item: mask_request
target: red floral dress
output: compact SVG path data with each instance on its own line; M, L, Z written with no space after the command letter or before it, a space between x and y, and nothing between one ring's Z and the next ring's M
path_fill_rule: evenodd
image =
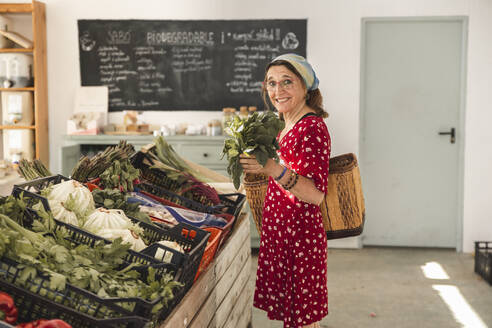
M254 306L266 311L270 319L284 321L284 327L300 327L319 321L328 314L327 275L327 241L319 206L301 201L291 193L283 189L274 179L270 178L264 206L256 285L254 299ZM298 121L294 126L280 141L279 156L284 165L301 175L312 179L319 190L325 193L327 189L329 162L331 147L330 135L322 118L315 116L307 116Z

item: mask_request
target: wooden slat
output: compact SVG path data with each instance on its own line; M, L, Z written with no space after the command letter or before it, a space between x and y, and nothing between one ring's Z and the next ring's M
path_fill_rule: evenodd
M236 326L234 327L241 328L251 328L252 326L252 313L253 309L252 305L253 301L253 294L252 294L250 299L247 304L248 304L245 309Z
M20 88L0 88L0 91L33 91L36 89L33 87L24 87Z
M240 216L242 217L241 226L234 232L238 235L235 237L233 242L231 242L232 238L230 238L221 250L217 256L215 268L215 272L217 281L221 278L234 259L235 255L237 254L243 243L243 241L247 239L246 242L250 243L249 237L250 233L250 225L249 218L244 214Z
M213 318L217 309L216 294L216 290L215 287L209 297L200 309L196 314L188 328L201 328L206 327L209 325Z
M2 3L4 4L0 4L0 13L28 13L32 12L32 5L28 3L23 4L17 3Z
M214 289L215 285L215 280L213 266L212 264L202 274L178 305L160 326L162 328L173 328L188 327L188 326L196 315L203 303Z
M1 50L0 48L0 53L29 53L33 52L33 49L31 48L2 48Z
M246 262L250 262L251 249L248 243L244 242L241 249L236 253L237 255L224 275L216 284L213 291L195 317L191 323L190 328L196 328L206 326L213 319L217 309L224 300L231 287L238 278Z
M247 323L251 321L251 317L249 320L242 319L246 317L248 310L251 311L252 307L253 293L253 289L251 285L247 282L243 288L240 295L231 312L227 318L225 323L222 328L245 328L247 325ZM246 321L246 324L241 322Z
M29 126L13 125L0 125L0 129L35 129L35 126Z
M222 302L218 307L212 320L208 326L208 328L218 328L222 327L225 323L228 316L231 311L233 306L237 301L244 286L248 284L249 279L251 272L251 263L249 259L244 265L239 275L235 280L233 285Z
M224 299L243 267L245 262L249 260L251 256L251 249L250 244L247 242L245 242L232 263L228 269L220 279L217 283L216 287L217 291L217 299L220 303Z
M35 116L36 133L35 138L36 158L39 159L49 168L49 135L48 128L49 124L48 117L47 63L46 28L46 21L45 4L37 1L33 0L32 4L33 12L32 18L34 45L33 57L34 71L34 82L35 92L34 96Z
M235 228L228 240L223 246L218 255L201 275L188 292L180 303L160 326L162 328L174 328L187 327L199 311L202 305L208 298L213 297L209 294L215 289L217 283L215 266L221 261L229 260L228 256L222 255L234 251L235 256L241 245L244 244L249 236L249 220L244 213L239 218ZM232 260L228 263L231 264Z

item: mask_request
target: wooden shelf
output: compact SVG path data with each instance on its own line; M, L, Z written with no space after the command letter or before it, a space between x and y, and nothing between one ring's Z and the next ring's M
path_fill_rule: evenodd
M31 53L33 52L33 48L0 48L0 53Z
M33 129L33 131L36 127L34 125L30 126L11 125L10 125L0 125L0 130L7 129Z
M0 88L0 91L35 91L35 88L33 87L24 87L20 88Z
M35 124L31 125L0 125L0 131L7 130L16 130L33 131L34 140L33 158L40 159L46 167L49 167L49 136L48 129L49 125L48 118L47 83L46 33L46 4L37 0L31 0L31 3L4 3L0 4L0 14L17 14L9 17L14 21L19 18L19 23L27 24L24 16L31 16L32 26L32 45L28 48L16 47L0 49L0 53L28 53L32 54L33 60L32 71L34 79L34 86L30 87L10 88L3 88L0 83L0 92L15 92L28 91L32 92L33 104L33 117ZM3 148L5 150L5 144Z
M33 8L32 4L26 3L2 3L4 4L0 4L0 13L31 13L33 12Z

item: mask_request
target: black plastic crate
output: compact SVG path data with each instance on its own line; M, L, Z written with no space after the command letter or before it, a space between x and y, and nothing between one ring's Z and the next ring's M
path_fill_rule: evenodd
M220 204L213 206L207 206L171 192L162 187L156 185L146 181L142 181L136 188L138 190L142 190L188 209L200 212L212 214L218 214L223 213L232 215L237 218L246 200L246 196L240 193L219 194Z
M158 273L173 273L178 277L178 281L184 284L184 289L188 290L192 285L207 243L210 233L203 230L184 223L181 223L170 229L164 229L151 224L146 223L130 217L133 222L138 224L143 229L145 238L151 245L139 253L129 249L127 260L131 263L139 263L143 265L150 265L156 269ZM33 180L19 185L15 185L12 192L13 196L18 197L22 194L24 200L29 208L41 201L45 210L49 212L51 211L48 200L44 197L37 193L43 189L53 184L61 182L69 179L59 175L50 177ZM65 227L70 233L71 241L92 245L97 240L102 240L103 238L83 230L70 224L55 220L57 223L57 227ZM162 245L153 243L166 240L175 241L186 251L183 253ZM172 253L171 263L166 263L154 258L157 249L161 249L165 255L168 253ZM36 215L35 211L31 210L26 212L30 215ZM108 244L112 241L105 240ZM36 219L32 217L31 222Z
M191 199L183 196L177 195L174 191L179 189L180 186L173 180L169 179L162 171L150 168L144 161L147 155L141 152L137 152L131 159L132 165L135 167L140 169L142 179L147 181L151 189L154 187L160 188L154 192L144 189L145 190L165 199L192 210L208 213L225 213L233 215L237 218L237 216L241 210L246 198L243 194L239 193L223 194L219 194L220 204L216 205L211 204L209 200L204 197L200 197L199 199ZM149 188L149 186L142 186L142 188Z
M124 265L137 264L134 269L143 274L143 278L147 278L145 274L148 267L153 267L156 271L156 275L170 274L175 278L179 275L182 268L182 255L180 252L173 250L167 250L173 254L173 261L170 263L165 263L151 256L141 253L129 249L124 259ZM111 241L98 236L67 223L54 219L55 223L55 230L64 229L68 235L67 239L78 245L83 244L93 247L97 241L103 241L107 244L111 243ZM24 214L23 226L29 229L32 229L32 224L35 220L39 220L37 212L29 208L27 208Z
M134 314L136 316L141 316L147 319L152 319L153 321L165 319L175 306L184 296L188 276L182 273L190 267L193 271L193 263L186 262L187 257L180 252L164 246L160 246L165 253L171 253L172 258L169 263L163 263L160 259L154 258L151 251L149 255L131 250L128 250L123 262L121 269L131 264L137 264L132 268L141 274L141 279L147 279L148 268L151 267L155 270L157 278L165 274L169 274L177 281L183 283L183 287L174 289L174 299L157 313L152 313L152 309L156 303L143 300L143 306L139 302ZM54 219L55 223L55 230L64 229L68 234L68 240L76 244L83 244L93 246L98 241L102 241L109 244L111 241L95 235L69 224ZM34 221L39 219L36 211L28 208L24 214L23 225L29 229ZM170 234L177 235L180 230L176 229ZM200 251L196 251L191 254L200 254ZM0 281L2 279L0 270Z
M18 187L23 190L30 191L35 193L39 193L40 192L44 189L56 184L61 183L61 182L70 180L70 179L62 175L57 175L49 176L36 179L19 184L14 185L14 187Z
M24 283L19 278L22 270L17 262L6 258L0 258L0 289L12 296L19 311L19 322L26 322L42 318L61 319L69 323L74 327L86 328L97 327L116 327L135 328L143 327L152 317L152 309L160 302L160 298L150 301L139 298L101 298L90 292L68 284L64 291L57 291L50 288L49 279L38 275L36 281L29 280Z
M481 276L492 286L492 241L475 241L475 272Z

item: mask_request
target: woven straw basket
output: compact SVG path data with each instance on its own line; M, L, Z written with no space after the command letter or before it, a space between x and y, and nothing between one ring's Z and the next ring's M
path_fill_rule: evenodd
M356 157L353 153L349 153L331 158L330 163L327 192L323 201L320 207L322 215L324 227L327 235L327 239L335 239L358 235L362 233L365 217L365 208L361 182L360 173Z
M244 179L243 184L246 191L246 195L253 217L258 232L261 236L261 226L264 200L266 196L266 193L268 185L268 177L262 174L258 174L246 173Z
M365 217L365 209L359 169L355 155L351 153L334 157L330 159L330 169L327 192L325 198L320 206L325 230L328 239L335 239L358 235L362 233ZM265 175L250 174L246 174L244 182L244 186L246 190L246 194L258 232L261 234L261 226L263 205L268 185L268 179Z

